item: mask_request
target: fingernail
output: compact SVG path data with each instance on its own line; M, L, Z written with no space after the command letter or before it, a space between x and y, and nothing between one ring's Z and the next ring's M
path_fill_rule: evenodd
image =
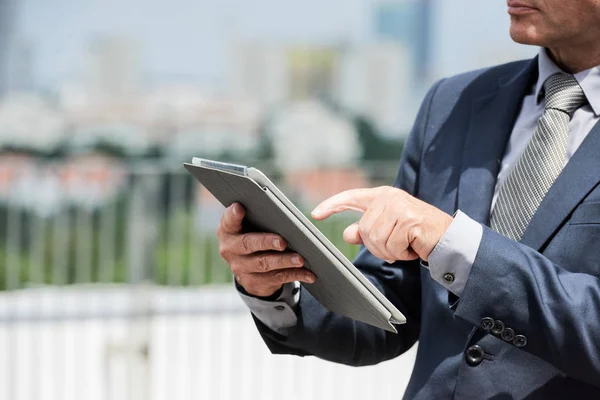
M292 263L295 265L301 265L302 263L299 255L294 255L292 258Z
M238 216L238 212L239 212L237 208L236 204L233 204L231 207L233 215L236 216Z
M314 209L311 213L312 216L317 216L321 214L321 209L322 208L318 207Z
M281 246L281 242L279 238L275 238L273 241L273 246L276 248L274 249L279 249Z
M307 275L306 277L306 281L310 283L314 283L315 281L315 277L312 275Z

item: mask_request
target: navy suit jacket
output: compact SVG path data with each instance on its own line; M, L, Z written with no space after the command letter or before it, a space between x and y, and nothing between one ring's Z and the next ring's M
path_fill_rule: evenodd
M362 249L354 264L407 316L407 324L400 326L396 335L327 311L306 291L302 291L298 312L298 325L284 338L255 320L271 352L315 356L336 362L357 366L377 363L398 356L419 340L418 354L405 398L426 399L442 398L471 399L479 398L508 399L600 398L600 125L596 125L573 156L544 199L520 242L511 241L487 227L496 179L509 137L526 93L537 80L537 59L507 64L446 79L436 83L426 96L404 150L395 185L450 214L459 209L484 225L482 241L464 291L459 299L438 284L418 262L398 262L390 266ZM482 320L487 317L500 321L528 340L524 347L519 347L482 328ZM485 353L480 363L468 363L465 353L472 345L479 345Z

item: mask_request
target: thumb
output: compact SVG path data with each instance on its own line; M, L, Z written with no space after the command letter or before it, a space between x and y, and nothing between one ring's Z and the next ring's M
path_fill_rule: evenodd
M356 245L360 245L364 243L363 242L361 235L360 237L358 222L349 226L345 229L343 233L343 237L346 242L350 244Z

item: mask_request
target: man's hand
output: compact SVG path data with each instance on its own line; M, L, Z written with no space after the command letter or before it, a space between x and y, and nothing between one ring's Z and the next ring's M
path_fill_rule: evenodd
M267 233L242 233L242 222L245 215L245 210L240 204L236 203L226 209L223 215L217 231L220 247L220 255L229 265L237 281L249 294L262 297L270 296L281 288L283 284L296 281L312 283L316 280L313 273L303 268L304 260L297 254L285 251L287 245L281 237L275 234Z
M365 212L359 222L348 227L344 232L344 240L352 244L364 244L373 255L390 263L399 260L412 260L418 258L427 261L429 255L448 228L453 220L451 216L436 208L414 197L399 189L387 186L368 189L358 189L345 191L331 197L320 204L312 213L313 218L320 220L324 219L334 214L347 210Z

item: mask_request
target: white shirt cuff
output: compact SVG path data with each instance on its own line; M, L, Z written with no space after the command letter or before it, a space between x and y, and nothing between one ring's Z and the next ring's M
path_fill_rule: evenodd
M270 329L280 334L285 335L287 329L292 328L297 325L297 317L294 310L298 303L300 298L300 282L295 282L283 285L283 289L281 295L274 301L263 300L243 294L239 292L241 297L254 316L257 318Z
M464 289L480 245L483 233L483 228L479 223L473 220L459 210L456 214L453 221L446 232L442 237L431 253L428 258L429 268L432 278L438 282L451 292L460 297Z

